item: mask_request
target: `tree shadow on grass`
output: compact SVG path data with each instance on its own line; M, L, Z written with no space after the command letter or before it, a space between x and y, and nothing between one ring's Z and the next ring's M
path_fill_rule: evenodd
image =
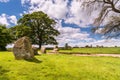
M37 63L41 63L43 61L41 61L34 57L35 58L29 59L25 59L26 61L31 62Z
M9 80L9 77L8 79L7 74L4 74L10 71L9 70L3 69L1 65L0 67L0 80Z

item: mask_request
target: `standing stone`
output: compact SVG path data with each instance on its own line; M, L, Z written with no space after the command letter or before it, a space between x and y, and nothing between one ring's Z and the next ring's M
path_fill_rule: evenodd
M38 48L34 47L32 47L32 48L34 55L38 55Z
M41 53L46 53L46 48L42 46L41 49Z
M58 46L55 46L52 52L54 53L58 53L59 49L58 50Z
M34 54L32 49L32 45L31 45L29 37L25 37L27 36L23 37L17 40L14 45L13 50L14 55L16 59L32 59L34 56Z

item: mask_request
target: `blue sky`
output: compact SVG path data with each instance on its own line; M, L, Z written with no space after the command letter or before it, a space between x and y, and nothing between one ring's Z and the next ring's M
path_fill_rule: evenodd
M91 16L84 12L80 6L82 2L78 2L77 0L0 0L0 22L1 24L5 24L7 27L11 27L17 24L17 20L22 17L22 15L27 13L31 13L35 11L42 11L47 14L57 22L56 26L56 30L57 28L60 32L62 34L57 37L56 38L59 43L59 46L63 46L66 42L67 43L72 46L77 46L94 45L94 46L97 45L112 46L116 46L114 45L120 46L120 42L119 39L112 39L106 40L103 35L97 34L93 34L91 31L92 26L91 25L93 22L96 16L98 15L99 9L93 12Z

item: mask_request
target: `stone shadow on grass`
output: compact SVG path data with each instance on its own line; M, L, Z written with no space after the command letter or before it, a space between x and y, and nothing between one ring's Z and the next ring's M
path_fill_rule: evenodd
M37 63L41 63L43 61L41 61L34 57L35 58L29 59L25 59L26 61L31 62Z
M8 78L6 73L10 71L9 70L3 69L1 65L0 67L0 80L9 80L9 78Z

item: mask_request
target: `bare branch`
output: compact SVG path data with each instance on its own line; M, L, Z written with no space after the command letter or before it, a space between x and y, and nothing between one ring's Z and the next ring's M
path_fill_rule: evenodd
M116 8L115 7L114 3L112 1L111 6L113 11L117 13L120 13L120 10Z
M113 4L117 4L119 0L118 0Z
M116 36L120 35L120 17L114 16L112 16L112 18L110 20L105 26L102 31L103 34L104 32L104 35L108 35L108 37L116 37L114 36L118 37ZM114 33L114 34L113 35L113 33Z
M92 11L95 10L97 8L101 9L101 10L98 16L95 20L93 24L95 24L93 25L97 27L92 29L95 30L99 29L100 25L101 23L102 25L102 23L105 19L109 13L111 11L112 11L119 14L120 12L120 6L119 2L120 0L86 0L88 1L83 3L85 6L86 4L86 9L89 9L85 11L88 11L88 13L92 13ZM113 35L112 32L117 33L115 34L114 35L120 35L120 16L118 16L119 20L118 20L114 18L113 18L112 22L111 19L105 27L104 26L104 30L105 36L106 34L110 35L114 37ZM90 10L91 10L92 10L91 12ZM116 22L117 21L119 22Z
M93 24L97 27L100 26L100 25L103 21L106 16L109 12L110 11L112 11L107 9L112 7L110 6L105 6L100 13L98 18L96 18ZM108 11L107 12L107 10L108 10Z

